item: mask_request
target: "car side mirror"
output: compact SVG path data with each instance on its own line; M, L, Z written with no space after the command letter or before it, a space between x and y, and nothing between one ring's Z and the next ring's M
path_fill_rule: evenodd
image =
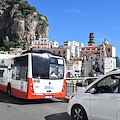
M91 94L95 94L96 93L96 89L94 88L93 87L90 91Z

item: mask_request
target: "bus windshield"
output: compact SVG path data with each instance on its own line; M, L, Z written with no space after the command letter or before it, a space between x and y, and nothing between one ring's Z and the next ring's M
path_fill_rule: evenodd
M52 79L63 79L64 73L63 75L64 71L63 60L61 59L54 58L50 58L50 64L49 71L50 69L49 74L49 78Z
M43 55L32 55L32 68L33 78L44 79L63 79L64 77L64 64L63 59L59 58L56 58L46 57L42 54Z

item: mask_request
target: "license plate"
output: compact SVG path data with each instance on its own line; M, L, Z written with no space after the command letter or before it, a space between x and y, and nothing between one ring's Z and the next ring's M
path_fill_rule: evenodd
M45 98L52 98L54 96L45 96Z

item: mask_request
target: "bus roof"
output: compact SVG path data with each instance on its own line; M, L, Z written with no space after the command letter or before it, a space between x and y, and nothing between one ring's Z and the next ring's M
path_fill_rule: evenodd
M41 54L46 53L56 56L63 57L61 55L53 53L47 50L30 50L23 52L22 55L28 53L36 53Z

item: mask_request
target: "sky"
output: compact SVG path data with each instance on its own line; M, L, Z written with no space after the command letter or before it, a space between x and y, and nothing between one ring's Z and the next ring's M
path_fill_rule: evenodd
M75 41L79 42L80 45L82 41L85 46L89 45L88 44L89 38L89 33L93 32L94 33L94 37L95 45L102 45L103 42L105 38L106 38L110 45L112 45L116 47L116 56L120 57L120 0L27 0L28 2L31 6L35 6L38 12L43 15L47 17L49 26L49 33L48 38L51 42L51 40L56 40L61 46L66 41Z

